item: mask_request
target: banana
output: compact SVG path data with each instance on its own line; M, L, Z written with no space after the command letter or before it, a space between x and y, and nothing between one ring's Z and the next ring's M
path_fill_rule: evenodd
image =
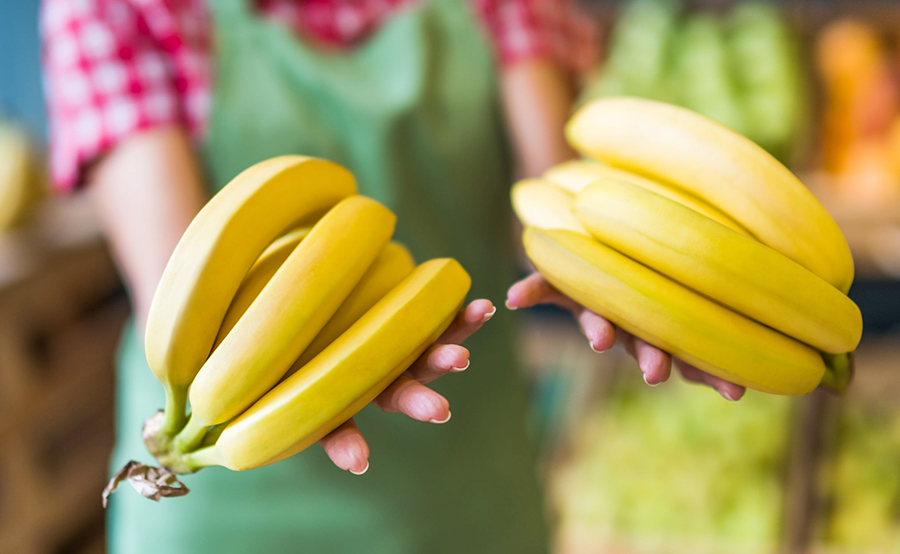
M145 351L149 365L166 390L167 405L163 432L173 434L184 424L187 389L209 354L229 306L246 273L263 250L281 233L319 216L343 199L357 192L354 177L341 166L327 161L298 156L283 156L259 163L242 172L204 206L186 230L169 260L150 307L145 337Z
M14 228L22 223L41 199L46 191L46 186L31 144L24 132L11 123L0 121L0 232Z
M338 338L302 368L269 392L225 428L214 444L185 455L184 460L190 470L212 465L220 465L236 471L255 468L279 461L297 453L316 442L368 404L417 359L447 328L460 308L470 287L470 278L462 267L453 259L435 259L422 264Z
M249 270L237 291L224 317L213 347L213 352L249 307L272 277L300 242L309 233L309 228L300 228L292 231L275 240L260 256Z
M392 212L374 200L354 195L340 202L318 221L285 261L218 347L209 357L195 377L190 388L191 417L183 430L175 439L175 446L182 451L188 451L201 441L207 427L226 422L238 415L276 384L329 320L388 243L393 232L396 218Z
M543 179L527 179L518 182L512 187L511 198L514 210L518 218L523 225L546 229L564 229L588 235L588 233L571 210L574 197L570 192L555 186L550 181Z
M807 269L768 247L669 199L629 183L606 179L597 181L586 188L577 197L573 208L581 222L597 240L638 262L748 317L820 350L834 354L851 351L858 345L862 331L862 317L859 309L848 297Z
M620 169L588 160L574 160L559 164L546 172L544 177L573 194L577 194L590 184L599 179L612 179L630 183L664 196L698 212L746 236L752 236L746 229L729 216L694 195L675 187Z
M734 383L765 392L790 395L806 394L814 389L822 379L825 369L821 356L812 348L737 313L691 290L597 241L570 231L526 228L523 239L527 255L546 279L563 293L629 332L703 370Z
M382 252L328 322L285 375L291 375L305 365L335 340L373 306L409 275L415 267L415 263L409 251L402 244L391 242Z
M850 288L854 271L850 250L836 223L806 187L785 167L756 144L721 125L688 110L654 101L631 98L611 98L592 102L579 110L567 124L566 135L573 147L591 157L608 164L666 181L696 195L733 218L759 240L818 275L844 293Z

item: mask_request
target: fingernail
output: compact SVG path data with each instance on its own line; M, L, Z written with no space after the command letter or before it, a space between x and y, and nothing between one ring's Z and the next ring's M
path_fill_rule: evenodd
M647 374L643 374L643 378L646 384L651 387L655 387L659 385L660 384L659 382L655 383L650 383L647 378Z
M497 310L496 305L491 312L485 315L482 319L482 323L489 321L493 316L496 312Z
M517 309L515 306L511 305L511 303L508 299L505 303L506 308L509 310L513 311Z
M461 367L451 367L450 370L452 372L460 372L464 371L469 368L470 364L470 359L467 359L465 366Z
M725 399L728 401L732 402L736 402L738 400L734 398L727 392L729 391L720 391L720 395Z
M367 461L365 466L362 471L358 472L356 472L352 470L350 470L351 473L355 475L362 475L366 473L369 468L369 462Z
M589 339L589 343L591 350L595 352L596 353L601 354L607 351L608 350L599 350L594 347L593 343L594 342Z
M434 419L428 420L432 423L438 424L442 424L448 422L451 418L452 414L448 410L448 414L447 416L443 421Z

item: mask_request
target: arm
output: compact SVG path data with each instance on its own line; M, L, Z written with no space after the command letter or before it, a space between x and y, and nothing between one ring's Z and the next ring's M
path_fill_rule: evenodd
M501 77L501 95L508 126L521 173L524 177L535 177L554 165L576 157L576 153L566 143L564 135L565 124L569 117L573 98L572 88L561 69L552 62L536 59L517 63L505 69ZM611 348L617 340L635 358L648 385L655 386L669 378L673 361L668 354L622 330L558 292L537 272L510 287L506 304L509 309L526 308L537 304L552 303L571 311L578 321L593 350L601 352ZM675 365L685 379L712 387L728 400L738 400L744 393L744 388L704 372L679 360L674 360Z
M554 63L541 59L532 59L519 62L503 69L500 80L502 104L513 147L519 166L519 172L524 177L538 176L554 165L578 157L573 149L566 143L563 132L574 98L574 87L570 84L562 70Z
M142 337L150 304L166 264L180 237L208 198L187 134L178 126L171 125L150 129L125 139L93 165L86 178L103 227L134 304L139 332Z

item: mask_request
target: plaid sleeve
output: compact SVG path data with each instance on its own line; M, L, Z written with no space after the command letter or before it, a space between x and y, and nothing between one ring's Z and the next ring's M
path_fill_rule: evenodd
M577 0L472 0L482 22L488 31L500 64L507 66L524 59L542 58L553 60L573 74L579 76L586 74L595 64L598 53L596 28L593 19L578 5Z
M205 8L201 0L43 0L41 12L42 59L49 125L51 175L56 188L66 191L81 185L84 166L127 137L154 126L175 123L184 124L195 136L202 132L205 123L209 94L208 32Z

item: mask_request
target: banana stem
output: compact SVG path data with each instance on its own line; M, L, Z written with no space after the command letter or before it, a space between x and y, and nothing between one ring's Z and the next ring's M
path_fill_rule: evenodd
M173 387L167 384L165 388L166 401L162 425L159 431L170 438L180 432L187 422L187 417L186 413L188 390L183 387Z
M175 438L175 446L176 450L183 454L187 454L201 444L210 426L193 416L188 419L187 423L181 431Z
M197 450L193 452L187 453L182 456L182 460L186 467L192 471L196 471L205 467L216 465L220 465L218 458L218 454L214 444Z

